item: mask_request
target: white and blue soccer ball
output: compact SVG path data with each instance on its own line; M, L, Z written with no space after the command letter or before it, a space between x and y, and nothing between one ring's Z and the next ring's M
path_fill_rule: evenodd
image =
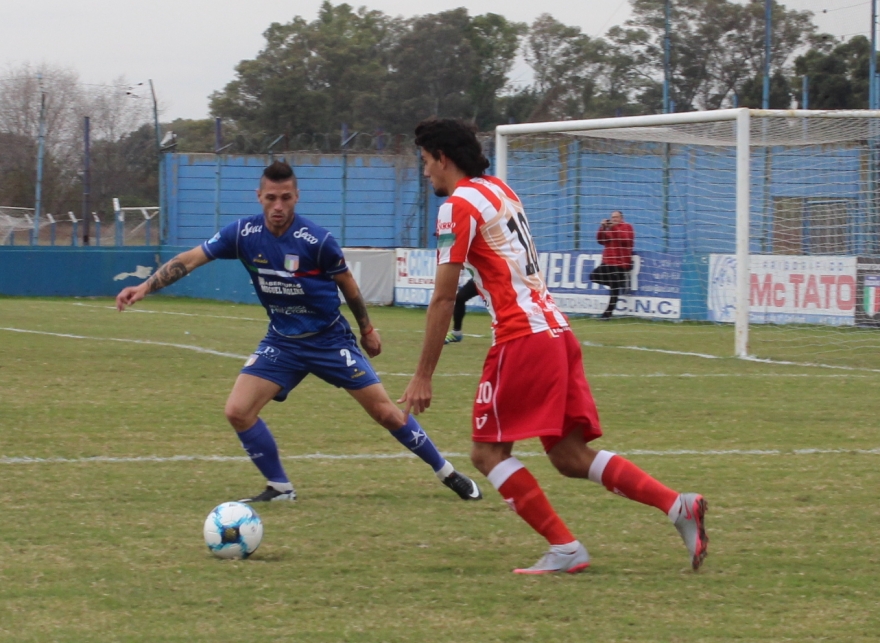
M225 559L240 559L247 558L257 549L261 542L263 534L263 525L259 516L249 505L239 502L226 502L215 507L206 518L204 525L204 539L209 549L215 556Z

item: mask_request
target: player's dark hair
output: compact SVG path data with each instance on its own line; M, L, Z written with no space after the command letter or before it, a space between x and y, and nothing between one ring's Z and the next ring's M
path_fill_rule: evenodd
M262 178L269 181L277 183L292 180L296 187L297 181L295 174L291 166L287 163L283 161L275 161L265 168L262 174Z
M420 122L415 129L415 144L428 152L433 158L438 159L441 152L469 177L480 177L491 164L483 154L481 145L476 136L476 128L472 125L458 119L450 119L433 117Z

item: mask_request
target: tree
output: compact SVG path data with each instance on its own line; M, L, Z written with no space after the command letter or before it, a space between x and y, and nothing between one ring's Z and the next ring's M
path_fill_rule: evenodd
M770 76L768 101L770 109L790 109L793 92L788 78L782 71L777 71ZM738 93L738 103L740 107L747 107L755 109L763 109L763 76L759 75L748 79L742 84Z
M35 141L25 136L0 131L0 205L16 207L31 207L34 201L36 148Z
M471 20L466 9L458 9L417 17L410 20L391 56L392 68L388 84L389 108L394 116L393 128L397 131L409 132L418 121L431 115L459 117L471 115L474 111L473 95L469 92L477 83L476 67L478 58L470 39Z
M670 7L670 95L678 111L697 109L713 109L732 104L734 94L747 84L751 87L763 73L764 39L764 0L751 0L744 5L727 0L672 0ZM633 61L635 78L640 86L640 100L648 111L660 111L659 98L663 80L663 45L665 34L665 0L632 0L633 16L624 27L610 30L609 41ZM772 6L773 44L771 55L771 75L791 73L791 56L816 33L809 11L788 10L778 2Z
M853 36L847 43L836 43L829 36L816 41L811 49L795 60L795 73L800 77L807 76L809 80L808 95L810 109L866 109L868 105L868 84L870 56L870 41L864 36Z
M334 6L326 1L322 5L317 20L310 23L297 16L288 24L273 23L265 32L266 46L255 59L242 61L236 68L236 79L210 97L211 115L234 121L243 132L258 132L267 137L285 133L305 133L337 131L343 121L360 130L373 129L381 124L383 110L381 91L388 69L388 53L397 36L401 21L362 7L355 12L347 3Z
M34 207L41 104L45 95L45 146L43 167L42 202L43 212L80 212L84 153L84 117L89 116L92 143L91 176L93 185L105 180L103 175L116 175L120 172L115 150L133 130L146 121L150 110L146 102L133 100L125 94L126 82L121 77L106 85L84 85L73 70L44 65L35 66L25 64L5 70L0 96L0 134L4 144L0 144L0 204ZM155 143L145 153L148 159L155 159ZM124 186L133 179L129 176L116 182Z
M163 129L173 132L176 137L177 147L175 151L181 153L211 153L215 151L215 123L213 119L183 119L179 118L163 125ZM223 137L226 138L226 132Z
M490 13L473 17L468 35L474 55L475 70L469 92L473 108L472 119L480 129L487 129L507 120L502 113L501 103L499 99L509 82L509 75L520 47L520 41L528 29L526 23L510 22L498 14Z
M525 57L535 74L534 89L540 97L540 102L530 116L529 120L542 120L582 118L599 114L596 107L603 93L603 80L608 78L607 44L601 39L594 39L582 33L580 28L564 25L548 14L542 14L532 23L527 38Z
M154 206L158 204L158 158L156 152L155 132L152 124L144 124L137 129L129 132L115 141L104 138L96 140L92 148L92 166L91 199L93 210L99 213L107 213L112 211L112 198L119 198L122 206Z

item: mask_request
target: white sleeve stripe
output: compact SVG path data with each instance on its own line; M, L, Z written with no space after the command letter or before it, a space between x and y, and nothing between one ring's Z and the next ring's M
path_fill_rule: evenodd
M461 198L471 204L476 210L482 214L488 210L494 212L497 210L492 204L480 191L475 188L469 187L461 187L456 190L454 195Z

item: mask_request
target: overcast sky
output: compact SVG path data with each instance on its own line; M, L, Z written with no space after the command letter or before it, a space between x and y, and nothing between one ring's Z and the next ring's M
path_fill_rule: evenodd
M131 83L153 79L163 110L162 121L178 118L204 118L208 116L208 95L234 78L234 66L243 59L254 58L263 46L262 32L273 22L287 23L297 14L310 22L315 19L322 0L300 0L296 2L257 0L154 0L150 2L127 2L123 0L42 0L35 3L5 0L0 23L0 79L21 63L45 63L74 69L85 83L109 83L122 75ZM391 15L414 16L466 6L472 15L496 12L511 20L530 23L541 13L549 13L563 24L580 27L585 34L600 36L615 24L621 24L630 16L628 0L432 0L411 3L404 0L373 0L365 6ZM870 32L870 0L782 0L788 8L813 11L819 29L841 38ZM528 80L521 66L516 70L521 82Z

